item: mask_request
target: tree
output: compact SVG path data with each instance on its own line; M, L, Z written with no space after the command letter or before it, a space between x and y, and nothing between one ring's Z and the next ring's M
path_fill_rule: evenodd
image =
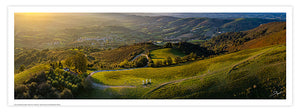
M50 84L43 82L45 83L42 83L38 86L39 94L43 96L47 96L47 93L48 95L51 91L51 87L52 89L51 85L48 85Z
M22 64L19 69L19 72L21 72L25 70L25 66L26 65Z
M65 62L65 63L67 67L71 67L73 64L73 62L72 59L73 61L72 57L68 57Z
M142 67L147 65L148 59L144 56L142 56L138 58L136 62L135 60L135 65L138 67Z
M35 82L31 82L31 85L30 83L28 87L29 89L31 95L32 95L36 94L37 90L37 88L38 84Z
M52 82L52 86L57 87L59 85L57 80L55 80Z
M36 82L45 82L47 79L45 72L44 71L40 73L41 74L36 75Z
M174 60L175 64L181 63L182 62L181 58L177 56L177 58L176 56Z
M168 56L166 61L167 63L167 65L171 65L172 63L173 62L171 57L169 56Z
M20 84L22 85L16 85L15 88L14 92L15 98L24 98L24 94L22 94L28 90L28 87L26 85Z
M152 63L148 63L148 67L153 67L154 64Z
M172 43L169 42L165 44L164 47L165 48L172 48L173 47Z
M167 61L166 60L162 60L162 64L160 65L165 66L167 65Z
M74 84L72 84L71 88L74 93L75 91L75 94L78 90L78 85Z
M87 57L82 53L77 53L76 55L71 57L67 58L65 62L66 66L70 67L74 66L76 70L78 70L80 72L86 72L87 68Z
M46 98L60 98L60 95L58 91L56 91L56 88L52 87L51 87L50 91L47 95Z
M87 68L87 59L85 55L81 53L79 53L75 55L73 60L75 68L76 69L80 71L81 72L86 72Z
M126 59L118 65L121 67L127 67L128 65L128 60Z
M70 89L66 88L64 88L64 89L60 94L61 98L73 98L73 95Z
M192 53L189 54L191 60L195 60L197 57L197 55L196 54L192 52Z
M158 67L162 65L162 61L161 60L157 60L156 62L155 60L155 67Z
M148 67L154 67L154 64L152 59L150 59L148 65Z
M63 69L63 66L60 60L59 63L59 68L62 69Z

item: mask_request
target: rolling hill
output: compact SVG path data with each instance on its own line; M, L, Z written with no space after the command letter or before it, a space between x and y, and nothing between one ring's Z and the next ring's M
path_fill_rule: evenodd
M150 56L151 58L154 62L158 60L163 60L167 59L167 57L175 58L178 57L182 57L186 55L182 52L178 50L170 48L162 48L164 49L159 49L151 51L150 52Z
M230 68L222 67L226 70L222 70L215 69L198 77L187 78L184 80L173 81L172 83L161 85L151 90L145 94L144 98L200 98L204 99L209 98L255 98L259 99L261 98L265 99L272 98L285 98L285 46L274 46L265 51L261 52L228 67ZM283 93L282 94L276 95L273 94L275 91Z
M273 22L271 23L263 24L256 28L247 31L237 32L230 32L224 33L218 36L213 38L202 44L202 46L204 46L219 53L222 52L232 52L241 50L245 49L262 47L272 45L281 44L285 44L286 36L286 23L284 22Z
M233 50L231 49L226 50L230 53L217 55L212 58L186 63L184 63L174 66L154 68L144 68L120 71L101 72L97 73L92 76L95 82L107 85L123 85L134 86L142 91L133 94L133 88L115 88L102 91L108 94L115 94L119 98L125 98L129 96L133 98L149 98L153 99L178 98L186 98L190 99L197 98L254 98L261 99L278 98L280 99L285 98L285 80L286 68L285 26L285 22L275 22L262 25L249 31L226 33L212 39L211 41L215 42L215 46L219 46L223 44L228 45L228 48L237 48ZM142 86L142 81L147 79L151 79L152 83L146 86ZM235 46L229 46L241 39L247 40ZM282 94L272 94L275 92L279 92ZM116 94L123 94L120 96Z
M110 92L105 94L122 94L121 98L129 98L126 96L134 96L134 98L285 98L285 93L278 96L269 97L273 91L281 91L285 92L285 45L276 45L267 47L243 50L238 52L219 56L209 59L202 60L171 67L151 68L145 68L121 71L100 72L93 75L94 80L102 84L111 85L132 85L136 86L139 92L132 93L135 88L109 88L103 91ZM142 81L147 79L152 79L152 84L145 87L142 86Z

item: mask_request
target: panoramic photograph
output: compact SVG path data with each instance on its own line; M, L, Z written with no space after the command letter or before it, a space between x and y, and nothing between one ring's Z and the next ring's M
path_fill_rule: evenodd
M133 99L286 99L286 13L237 13L233 12L227 13L114 13L31 13L14 13L14 99Z

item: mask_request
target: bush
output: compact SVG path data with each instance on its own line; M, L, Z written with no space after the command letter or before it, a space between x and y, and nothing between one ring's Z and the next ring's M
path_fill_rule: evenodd
M50 87L52 86L47 83L43 83L38 86L39 94L43 95L44 96L45 96L50 92L52 87Z
M28 87L27 86L22 84L23 85L19 85L15 86L15 88L14 92L15 98L25 98L23 94L24 93L27 91L28 91Z
M70 89L66 88L64 88L64 89L60 94L61 98L73 98L73 95Z
M144 56L142 56L138 58L136 62L135 60L135 66L138 67L143 67L147 65L148 59Z
M124 61L119 64L120 67L128 67L128 60L126 58Z
M166 61L166 65L171 65L172 63L173 62L171 57L169 56L168 56Z
M181 63L182 61L183 60L179 57L176 57L174 60L175 64Z
M22 64L19 69L19 72L21 72L25 70L25 66L26 65Z

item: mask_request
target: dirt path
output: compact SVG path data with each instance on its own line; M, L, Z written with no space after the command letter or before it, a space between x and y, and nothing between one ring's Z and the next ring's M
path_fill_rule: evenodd
M146 57L148 61L147 65L143 67L135 68L126 69L112 70L101 70L95 71L91 73L90 74L87 78L92 84L94 88L102 89L109 88L134 88L137 86L111 86L97 83L92 80L91 77L93 74L100 72L116 71L123 71L128 70L139 69L147 67L150 59L147 55L142 53L143 54L140 54L133 58L131 61L133 61L139 57L142 56L146 56Z
M260 56L265 53L274 49L274 48L267 50L252 56L248 58L233 65L232 67L227 74L228 74L232 71L238 66L248 61Z
M90 81L94 89L95 88L99 89L112 88L134 88L137 86L113 86L101 84L94 82L91 78L91 77L94 73L98 73L96 72L94 72L90 74L86 79L86 80Z
M146 56L146 57L148 60L149 62L150 58L149 59L148 55L141 53L143 54L140 54L134 57L131 61L133 61L137 58L141 56Z
M150 58L148 57L149 56L143 53L140 54L134 57L131 61L133 61L139 57L141 56L145 56L147 59L148 60L147 65L143 66L146 67L148 67L148 65L150 62Z
M91 82L93 87L96 88L100 89L111 88L134 88L137 86L113 86L101 84L94 82L91 77L93 74L100 72L115 71L122 71L136 69L140 69L138 68L133 68L131 69L127 69L113 70L101 70L92 72L86 79L90 81Z

